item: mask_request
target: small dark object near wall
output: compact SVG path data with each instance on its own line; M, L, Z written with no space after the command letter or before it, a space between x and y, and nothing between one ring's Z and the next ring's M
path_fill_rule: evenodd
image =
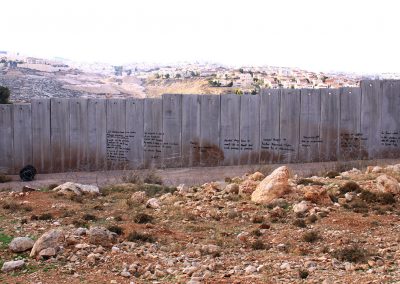
M37 175L37 170L32 166L31 165L27 165L20 171L19 175L22 181L33 181L35 177L36 173Z

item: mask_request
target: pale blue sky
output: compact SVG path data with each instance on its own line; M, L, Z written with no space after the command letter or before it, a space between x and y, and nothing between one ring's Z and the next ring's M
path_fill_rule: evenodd
M337 0L332 1L314 0L305 1L293 0L259 1L253 0L237 1L211 0L193 1L178 0L158 1L154 0L132 1L115 0L111 1L71 0L2 0L0 4L1 16L1 35L0 50L11 50L39 56L58 56L83 61L99 61L117 64L135 61L160 62L189 61L201 60L233 65L266 65L299 67L316 70L327 71L333 70L367 72L400 72L400 4L395 0L365 1Z

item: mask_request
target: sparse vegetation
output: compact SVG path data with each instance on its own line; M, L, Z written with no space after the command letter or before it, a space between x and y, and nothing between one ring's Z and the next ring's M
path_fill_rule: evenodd
M3 249L7 248L9 244L13 238L12 236L8 235L3 233L1 229L0 230L0 248Z
M358 263L359 262L365 262L370 253L369 251L363 248L362 248L358 245L354 244L354 245L342 248L335 250L331 255L339 260Z
M133 171L129 171L124 175L122 177L123 182L128 183L136 184L140 184L143 183L143 179L139 171L131 170Z
M140 224L151 223L153 221L153 217L152 216L145 213L138 213L134 218L134 222Z
M10 91L8 87L0 86L0 104L7 104L11 103L9 101L10 95Z
M138 241L147 242L151 243L155 242L155 239L151 236L147 234L145 234L135 231L134 231L130 233L129 234L127 237L127 241L135 242Z
M309 232L305 232L302 236L303 241L311 243L315 242L321 239L321 238L320 234L316 231L307 231Z
M347 180L339 179L331 180L315 177L290 180L293 191L266 204L258 204L250 200L250 194L229 194L224 189L225 183L220 181L195 186L187 185L191 190L176 193L176 188L160 184L142 182L146 174L139 172L132 174L128 171L123 184L109 185L107 193L96 197L83 195L81 203L71 202L70 197L64 197L50 190L41 190L23 193L0 192L0 256L1 260L29 259L25 268L14 273L1 273L0 282L14 280L22 282L30 272L28 265L35 267L39 279L44 279L49 270L44 264L49 265L48 258L28 258L29 252L14 254L7 248L13 236L29 236L35 241L45 232L55 229L65 233L62 250L57 251L57 256L50 259L55 268L70 267L85 280L90 273L96 281L101 281L93 271L101 271L106 280L119 276L129 266L130 277L140 282L153 281L166 282L189 281L191 276L182 270L190 271L190 263L194 260L211 268L207 281L211 283L220 281L222 275L230 275L229 281L247 281L248 277L260 277L260 281L271 279L285 283L315 281L319 279L313 262L317 262L317 269L336 277L346 269L352 269L346 275L351 281L363 279L368 268L376 272L367 275L371 281L379 281L385 271L380 271L380 267L393 267L393 271L386 277L390 280L397 276L396 264L399 259L393 248L397 241L396 219L400 213L396 195L377 191L376 184L366 173L346 174ZM313 194L322 192L336 198L338 204L333 205L326 195L312 202L307 199L307 212L298 213L294 206L307 198L308 189ZM91 235L95 227L107 228L112 234L105 232L105 238L113 239L110 245L95 245ZM226 183L237 183L240 188L250 175L236 176L227 173ZM172 263L177 273L175 278L168 275L165 261L180 259ZM158 199L160 207L146 207L146 201L150 198ZM377 243L377 256L367 249ZM349 265L344 262L364 263L368 260L368 265ZM238 273L228 274L234 267L238 267ZM307 185L299 190L295 190L297 184ZM126 206L128 200L136 202L131 207ZM31 213L27 213L25 206L30 206ZM151 177L148 181L154 182L158 179ZM59 221L60 226L50 220ZM301 257L308 260L298 262ZM59 280L54 271L53 278ZM84 262L90 264L82 268ZM323 258L330 261L318 261ZM356 272L350 273L354 267Z
M83 220L88 221L96 221L97 219L98 218L94 215L90 214L84 214L82 217Z
M307 226L304 220L304 219L297 218L297 220L296 218L293 222L293 226L294 225L300 228L306 228Z
M40 220L46 221L47 220L51 220L55 218L53 217L52 213L44 213L40 215L39 215L37 219Z
M339 192L340 190L340 193L344 194L348 192L357 192L355 193L361 192L361 188L356 182L352 181L349 181L344 184L344 185L340 187Z
M2 173L0 173L0 183L4 183L12 181L12 178Z
M325 173L324 177L327 177L332 179L336 177L336 176L340 176L340 173L337 171L327 171L329 172Z
M153 171L151 171L144 175L143 182L149 184L153 184L162 185L163 183L162 178Z
M251 245L252 249L255 250L264 250L266 247L264 243L260 240L258 240L254 241Z
M118 235L122 235L123 233L123 228L119 226L113 225L109 226L108 225L107 229L112 232L116 233Z
M309 272L307 270L301 269L299 271L299 276L301 279L305 279L309 276Z

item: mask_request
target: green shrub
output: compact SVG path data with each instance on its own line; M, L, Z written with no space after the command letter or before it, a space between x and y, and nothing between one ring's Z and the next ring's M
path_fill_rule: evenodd
M262 250L266 248L265 244L260 240L255 240L257 241L252 242L251 246L253 250Z
M7 248L11 241L12 241L13 237L8 235L1 232L1 229L0 232L0 248L5 249L3 248Z
M336 258L341 261L356 262L364 262L370 254L366 249L362 248L357 245L353 245L351 246L342 248L337 250L332 253L332 256Z
M315 242L321 239L321 237L317 231L307 231L309 232L305 232L302 236L303 241L311 243Z
M262 234L260 230L258 229L254 229L256 230L251 231L251 234L257 237L263 236L262 235Z
M323 175L325 176L323 177L327 177L332 179L336 177L336 176L340 176L340 173L337 171L329 171Z
M112 225L107 228L107 229L112 232L116 233L118 235L122 235L123 233L123 228L119 226L113 225Z
M11 103L9 102L10 94L10 90L6 87L0 86L0 104L7 104Z
M89 226L87 222L82 220L73 220L72 224L77 228L89 228Z
M260 224L264 222L264 216L256 215L257 216L253 216L251 222L252 220L252 223Z
M347 193L348 192L361 192L361 188L357 183L352 181L349 181L344 184L344 185L339 188L340 193L343 194Z
M301 269L299 271L299 276L301 279L305 279L309 276L309 272L307 270Z
M137 241L148 242L152 243L156 241L155 240L152 236L134 231L130 233L127 238L127 241L133 242Z
M300 228L305 228L307 227L305 222L304 219L298 218L297 219L293 221L293 225L294 225Z
M142 224L147 223L151 223L153 221L153 217L152 216L145 213L138 213L134 218L134 222L137 223Z
M12 178L4 174L0 173L0 183L4 183L12 181Z
M141 176L139 172L134 170L126 173L122 178L123 181L127 183L137 184L141 184L143 181Z
M53 215L50 213L44 213L38 216L38 220L51 220L53 219Z
M96 221L97 219L98 218L94 215L90 214L84 214L82 218L83 220L88 221Z
M144 183L151 184L155 184L162 185L163 183L162 178L155 173L154 171L150 171L144 176L143 181Z
M145 191L147 195L148 196L153 197L158 195L162 195L168 193L173 193L177 190L176 187L170 187L157 184L148 184L146 183L139 187L138 191Z
M307 221L310 223L315 223L318 219L318 217L314 214L312 214L308 216Z

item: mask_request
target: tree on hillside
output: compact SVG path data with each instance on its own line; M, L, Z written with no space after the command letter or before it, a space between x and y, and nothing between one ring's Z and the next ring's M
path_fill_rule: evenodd
M0 104L7 104L9 103L10 91L7 87L0 86Z
M235 92L236 95L243 95L243 91L240 89L236 89Z

